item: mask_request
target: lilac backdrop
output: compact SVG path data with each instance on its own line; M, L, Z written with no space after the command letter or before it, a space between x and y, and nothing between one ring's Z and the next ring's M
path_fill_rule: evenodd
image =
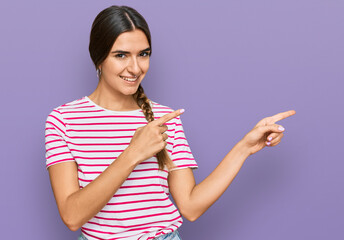
M144 15L150 26L153 38L153 52L150 69L143 83L147 95L153 100L176 109L185 108L186 112L182 115L186 136L200 168L194 172L197 183L205 178L235 144L262 118L291 109L297 110L295 115L278 123L286 128L285 136L279 146L266 148L248 158L239 173L223 196L202 216L194 223L185 220L180 230L183 240L204 239L238 240L341 239L344 233L343 149L344 25L344 2L339 0L300 0L278 1L274 0L208 1L169 1L153 0L113 1L67 0L53 1L2 1L0 12L1 88L1 167L1 239L75 239L79 233L68 230L60 219L45 166L44 123L49 112L55 107L89 94L95 89L97 82L96 74L88 52L89 31L94 18L103 9L113 4L132 6Z

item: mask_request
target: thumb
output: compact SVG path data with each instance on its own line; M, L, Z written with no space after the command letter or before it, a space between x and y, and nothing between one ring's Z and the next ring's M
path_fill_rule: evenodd
M270 124L272 125L268 125L259 127L260 128L258 129L264 133L269 132L278 132L276 133L283 132L285 130L283 126L282 125L274 124Z

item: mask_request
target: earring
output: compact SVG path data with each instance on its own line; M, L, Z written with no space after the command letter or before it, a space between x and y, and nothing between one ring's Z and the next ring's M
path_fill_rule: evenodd
M101 73L101 69L99 67L96 71L97 73L97 77L100 78Z

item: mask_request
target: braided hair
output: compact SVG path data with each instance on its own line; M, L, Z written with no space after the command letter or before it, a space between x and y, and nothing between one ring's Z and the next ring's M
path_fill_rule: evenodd
M144 92L144 88L140 84L136 93L134 94L134 98L142 110L144 114L147 121L150 122L154 120L154 116L150 103L150 101ZM169 157L166 148L165 148L156 154L158 161L159 169L162 170L164 169L164 165L165 165L170 169L174 167L175 166L171 159Z

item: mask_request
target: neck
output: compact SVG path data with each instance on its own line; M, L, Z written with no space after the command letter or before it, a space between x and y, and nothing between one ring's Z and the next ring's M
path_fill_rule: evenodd
M98 85L94 92L88 96L90 99L98 105L104 108L115 111L128 111L135 110L140 108L137 103L133 96L134 95L120 95L116 94L113 92L108 90L107 88L102 88L99 83Z

